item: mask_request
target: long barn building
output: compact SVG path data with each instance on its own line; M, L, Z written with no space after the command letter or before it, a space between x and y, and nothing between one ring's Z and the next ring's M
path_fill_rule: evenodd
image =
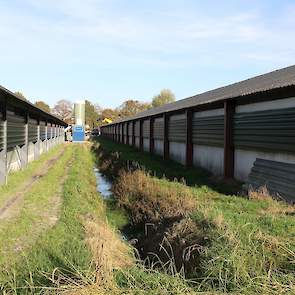
M11 171L22 169L30 162L37 159L43 153L49 150L58 144L64 141L64 129L66 125L63 121L52 115L38 108L27 101L21 99L13 93L1 86L0 87L0 184L6 183L8 175Z
M161 155L166 159L172 159L188 166L201 166L216 175L243 181L256 188L267 184L268 189L279 197L294 201L295 197L295 65L285 68L181 100L142 112L132 117L127 118L102 127L102 135L122 143L136 146L141 150Z

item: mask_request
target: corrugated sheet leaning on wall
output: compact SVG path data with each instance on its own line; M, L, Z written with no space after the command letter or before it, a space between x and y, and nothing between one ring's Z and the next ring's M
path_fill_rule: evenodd
M30 103L20 99L14 94L0 85L0 184L6 183L8 175L10 171L22 169L31 161L37 159L42 153L47 151L59 143L64 142L64 128L66 124L56 117L36 107Z
M295 165L295 65L237 83L210 91L160 107L151 109L102 127L102 135L122 143L127 143L118 135L117 128L124 132L121 126L128 123L134 133L128 132L131 139L128 143L150 152L160 154L166 159L170 158L189 166L195 165L200 166L210 171L214 174L228 178L235 178L257 187L257 183L268 186L268 174L264 172L264 178L255 179L259 177L254 167L254 163L259 164L258 159L275 162L279 168L282 164ZM270 188L277 195L281 194L284 198L284 186L288 179L294 179L284 175L284 181L280 180L275 181L276 176L271 173L272 184ZM295 200L295 191L292 198L292 191L288 190L288 200ZM292 174L295 170L291 167L286 173Z

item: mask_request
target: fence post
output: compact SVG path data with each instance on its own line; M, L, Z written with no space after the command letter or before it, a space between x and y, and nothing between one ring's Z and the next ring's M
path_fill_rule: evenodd
M150 140L149 145L150 143L149 147L149 151L150 153L154 153L154 118L152 117L150 117L150 122L149 120L150 126L150 132L149 136Z
M234 153L233 134L233 128L234 118L235 106L234 101L230 101L228 100L224 102L224 177L227 178L233 178L234 176Z
M192 123L193 111L191 110L187 110L186 113L186 166L190 167L193 163L193 150L192 133Z
M139 127L140 125L139 132L139 150L142 151L143 151L143 120L140 119L139 122Z
M7 183L7 113L6 115L7 111L6 98L1 109L2 116L2 120L3 136L3 147L1 151L0 152L0 184L4 184Z
M129 122L124 123L126 124L126 145L129 145Z
M164 115L164 141L164 151L163 156L165 160L169 159L169 141L168 137L169 131L169 116L166 112Z
M27 111L25 114L25 143L24 150L22 154L23 159L22 160L22 168L23 168L28 164L29 160L29 137L28 133L29 127L28 129L29 119L29 115Z
M135 146L135 121L132 121L132 146Z

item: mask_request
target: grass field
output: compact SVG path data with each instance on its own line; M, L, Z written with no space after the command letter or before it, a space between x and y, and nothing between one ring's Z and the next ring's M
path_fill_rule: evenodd
M294 207L273 200L266 196L259 194L253 195L251 200L228 194L231 190L227 184L214 183L203 170L187 168L171 161L164 161L147 153L140 152L131 147L114 143L108 140L100 139L100 144L105 154L115 151L120 154L115 156L126 165L136 162L145 170L155 177L162 187L174 187L174 190L183 190L189 187L197 202L197 207L190 217L198 224L207 223L204 233L210 241L209 245L203 249L200 260L200 267L197 279L197 291L240 292L247 294L252 293L275 294L293 294L295 290L294 272L295 268L295 232ZM187 185L172 180L184 178ZM137 190L137 194L143 194Z
M172 161L165 162L161 159L106 140L101 140L95 147L95 154L91 152L90 145L64 145L43 156L38 162L31 163L27 170L11 175L9 185L1 188L4 198L2 205L12 196L19 192L25 184L35 175L39 175L43 166L59 155L58 161L53 162L46 173L34 181L30 188L21 193L21 201L16 203L16 208L11 215L0 220L0 265L1 271L0 275L1 293L9 294L160 294L294 294L294 240L295 232L294 211L292 207L256 195L252 201L229 194L234 190L227 184L213 182L204 170L188 169ZM133 222L142 221L145 216L152 216L156 222L162 209L168 217L181 213L184 219L169 228L172 243L180 237L188 240L201 237L205 242L198 250L198 268L194 276L185 278L184 274L175 270L173 258L169 261L171 268L147 265L136 259L131 246L124 242L118 231ZM93 168L96 164L103 165L103 154L106 160L114 151L119 151L119 157L116 156L118 166L137 162L152 174L137 171L137 177L132 170L128 176L131 183L136 176L138 181L152 188L153 193L147 193L139 185L119 186L125 180L113 170L113 179L125 197L126 186L134 199L132 203L122 203L119 208L116 200L103 201L96 189L96 181ZM171 202L170 196L188 198L195 200L184 210L175 210L172 204L182 204L175 200ZM138 214L141 209L131 204L141 204L145 201L146 214ZM157 198L166 197L159 207L150 206ZM188 183L174 181L184 177ZM152 208L159 208L157 212Z
M65 150L62 156L48 172L48 173L34 184L24 197L24 201L18 215L10 220L1 222L0 237L6 243L1 243L1 271L0 279L3 290L20 293L33 293L44 292L43 288L56 287L51 280L51 274L58 267L63 274L74 274L78 276L79 272L86 276L91 266L91 254L86 245L84 225L87 216L101 216L103 211L103 205L96 191L95 179L93 173L93 159L88 147L69 145L60 148ZM20 178L20 173L24 173L29 176L36 164L34 163L27 171L21 172L10 178L13 183L15 177ZM56 217L52 225L45 217L50 217L48 211L55 209ZM21 248L16 250L13 244L17 241ZM57 196L61 197L60 201L57 201ZM5 190L9 193L9 186ZM57 209L56 202L60 203ZM47 154L46 158L51 157Z

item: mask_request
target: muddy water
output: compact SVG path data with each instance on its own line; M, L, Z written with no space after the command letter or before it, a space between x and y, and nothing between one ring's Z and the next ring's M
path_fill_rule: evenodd
M97 186L97 190L101 195L104 199L108 199L112 198L112 194L113 195L111 190L112 184L97 168L94 168L94 172L96 177Z

